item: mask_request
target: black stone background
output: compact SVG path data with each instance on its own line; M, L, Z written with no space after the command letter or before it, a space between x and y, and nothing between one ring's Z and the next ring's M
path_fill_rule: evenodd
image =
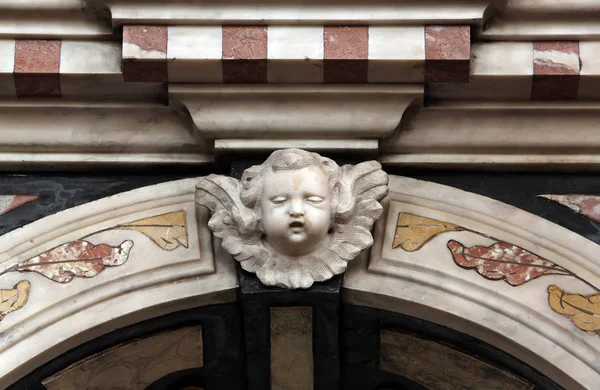
M248 389L260 389L269 390L270 384L270 308L281 306L312 306L313 330L313 346L314 390L335 390L339 388L340 374L339 332L341 300L340 292L342 281L341 274L325 282L315 284L307 290L289 290L263 286L255 275L244 271L239 266L240 296L240 302L243 313L248 385Z
M195 308L151 319L119 329L78 346L45 364L12 385L6 390L46 390L41 381L87 357L124 343L147 337L164 331L191 326L202 325L204 357L204 366L200 368L178 371L161 378L148 386L145 390L161 390L182 389L188 386L201 386L208 390L226 389L237 390L245 389L244 357L241 349L242 341L241 321L237 304L232 303Z
M556 203L536 196L542 194L579 194L600 195L600 174L552 172L542 173L519 173L419 170L394 167L383 167L390 174L405 176L446 185L489 197L525 210L564 227L600 244L600 225ZM38 173L23 175L0 174L0 195L39 195L39 199L10 212L0 216L0 235L54 213L101 198L137 188L162 182L217 173L227 174L230 168L226 165L215 165L210 167L196 168L177 168L124 173L120 172L102 172L91 174L78 173L56 175L45 173ZM232 163L232 170L240 173L247 164L236 161Z
M472 337L442 326L415 318L387 311L351 305L344 305L343 321L340 330L343 348L342 383L342 390L376 390L380 389L403 390L419 390L427 388L404 377L379 369L379 360L380 330L385 328L398 330L431 340L442 343L502 369L513 373L531 382L534 386L534 390L561 390L562 388L534 369L515 358L488 344Z
M0 173L0 195L38 195L39 199L0 216L0 236L34 221L67 209L112 195L142 187L169 181L190 177L202 176L215 171L215 167L204 167L200 169L162 169L134 172L123 172L119 171L107 172L56 174L43 173L13 174Z

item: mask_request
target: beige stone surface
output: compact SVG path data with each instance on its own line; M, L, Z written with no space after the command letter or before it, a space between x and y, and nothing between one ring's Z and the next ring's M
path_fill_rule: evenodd
M268 30L267 75L269 83L323 83L323 65L324 51L323 26L270 26Z
M600 27L596 21L596 16L599 11L599 3L594 0L509 0L488 21L486 27L480 34L484 39L511 41L516 40L528 41L559 40L594 40L600 38Z
M322 139L317 140L313 139L283 139L279 140L275 139L264 140L256 139L216 139L214 145L215 151L270 151L285 148L297 148L319 152L340 150L369 155L373 155L377 153L379 146L379 142L375 140Z
M433 84L429 86L429 96L434 99L455 100L477 100L481 99L492 100L530 100L532 87L533 65L533 44L529 42L473 42L471 46L471 66L469 83L457 84Z
M222 26L169 26L168 31L167 59L168 65L169 81L174 83L181 82L212 83L219 83L223 82L222 69Z
M424 87L420 86L330 85L241 85L197 86L169 85L169 96L183 103L188 110L200 134L210 138L229 138L320 139L342 138L352 139L377 138L391 135L398 125L405 109L412 104L420 105Z
M47 389L52 390L108 389L121 390L144 388L164 376L176 371L194 368L203 367L203 350L202 327L196 326L169 331L117 346L89 357L72 365L42 382Z
M450 21L454 23L481 23L484 17L484 13L494 0L463 0L458 3L441 0L413 0L396 3L385 1L371 2L367 5L345 0L338 0L324 4L299 0L288 1L284 3L274 0L266 0L258 6L244 2L228 1L211 1L200 3L193 0L178 1L177 6L157 2L135 3L124 0L114 0L109 2L112 19L115 26L128 23L147 24L188 25L231 25L260 24L277 25L281 24L318 25L326 21L335 22L335 24L414 24L421 23L430 24Z
M534 168L549 169L578 167L598 170L600 157L597 152L600 144L600 135L597 131L597 123L600 118L600 105L594 102L476 102L467 101L431 104L414 116L403 120L402 129L395 137L381 142L382 161L393 164L414 165L508 167L521 169Z
M534 385L498 367L494 366L449 346L397 331L384 329L380 334L380 365L381 369L410 379L425 386L431 390L469 389L474 390L484 389L495 390L532 390Z
M313 334L312 329L313 319L311 307L270 307L270 334L271 390L301 390L312 389L314 380L313 341Z
M600 369L597 358L600 352L600 338L577 329L569 319L555 313L548 305L548 286L555 285L568 292L586 295L594 292L590 285L600 286L600 247L591 241L537 216L488 198L437 184L406 178L390 176L390 193L384 203L386 215L374 227L375 242L368 260L366 255L351 264L344 277L344 301L349 303L394 311L443 325L485 341L527 363L566 388L583 389L593 388L600 378ZM515 245L568 270L578 277L556 274L542 275L517 286L511 285L505 281L486 278L473 269L465 269L458 265L447 245L452 239L466 246L489 246L500 241ZM393 248L397 226L398 216L401 211L465 227L463 231L449 231L435 236L419 249L409 252L399 247Z
M188 123L176 111L158 104L93 102L83 103L66 100L56 100L38 101L32 106L30 101L22 101L15 102L0 102L0 165L17 169L43 166L48 163L61 164L65 169L83 168L91 165L138 164L174 162L186 164L213 161L212 152L208 153L212 145L191 133ZM52 131L48 131L48 123L52 123ZM18 132L19 136L15 138L14 133ZM72 165L73 161L81 164Z
M8 96L12 97L16 96L16 92L13 74L14 67L15 45L15 40L11 39L0 39L0 96Z
M370 26L369 31L369 39L368 56L369 60L368 77L368 83L389 82L423 83L424 77L423 73L425 56L425 30L423 26Z

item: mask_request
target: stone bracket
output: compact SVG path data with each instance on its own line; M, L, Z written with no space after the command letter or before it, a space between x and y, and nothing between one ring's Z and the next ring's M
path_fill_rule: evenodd
M169 85L169 95L171 99L181 102L189 112L199 133L204 137L215 139L222 149L232 144L234 149L244 149L244 140L248 140L249 150L257 140L306 140L305 146L309 149L323 141L338 139L353 141L375 140L391 136L399 125L405 110L412 105L422 106L423 86L419 85L389 86L363 85L359 86L299 85L235 85L195 86ZM344 141L329 145L334 149L347 149ZM279 148L284 147L281 142L273 146ZM236 140L234 145L226 140Z

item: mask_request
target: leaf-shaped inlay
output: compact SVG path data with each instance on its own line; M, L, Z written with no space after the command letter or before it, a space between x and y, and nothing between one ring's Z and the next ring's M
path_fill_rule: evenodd
M399 247L408 252L413 252L419 250L429 241L438 235L446 232L455 231L463 231L465 229L457 225L408 213L399 213L392 249Z
M555 312L571 319L574 325L580 329L591 334L600 334L600 295L594 295L584 296L577 294L568 294L555 285L548 286L548 299L549 305Z
M27 302L29 295L31 284L28 280L21 280L11 289L4 289L0 290L0 321L3 320L6 315L11 312L18 310L24 306Z
M188 241L186 221L186 215L184 211L179 211L159 215L134 221L129 223L117 225L114 229L125 230L133 230L141 233L145 235L161 248L167 251L171 251L181 246L188 248Z
M92 243L83 240L71 241L18 264L4 272L16 271L23 272L36 272L56 282L63 283L68 283L75 277L92 278L102 271L105 267L118 266L126 262L133 244L130 240L125 241L119 246L114 247L106 244L93 245Z
M544 275L552 274L567 275L573 275L569 271L543 258L515 245L504 242L498 242L488 247L484 246L479 246L467 247L456 241L452 240L447 243L456 263L463 268L471 269L475 268L480 275L492 280L498 280L503 279L512 286L519 286L529 281Z

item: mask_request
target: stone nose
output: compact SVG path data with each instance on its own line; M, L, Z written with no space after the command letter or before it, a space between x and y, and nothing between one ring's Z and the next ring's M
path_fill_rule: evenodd
M290 216L295 217L300 217L304 215L304 210L303 203L301 200L297 199L292 199L290 203L290 207L289 212Z

